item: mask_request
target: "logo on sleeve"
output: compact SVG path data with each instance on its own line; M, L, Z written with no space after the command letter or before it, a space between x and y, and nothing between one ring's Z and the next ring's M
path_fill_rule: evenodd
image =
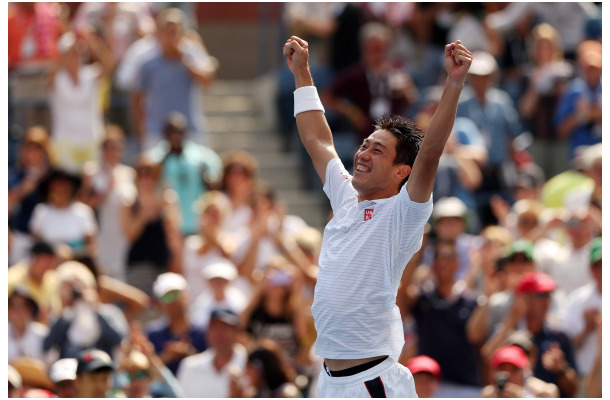
M366 221L371 220L374 209L365 209L364 212L364 221Z
M349 180L349 176L347 172L343 171L341 171L340 174L347 180Z

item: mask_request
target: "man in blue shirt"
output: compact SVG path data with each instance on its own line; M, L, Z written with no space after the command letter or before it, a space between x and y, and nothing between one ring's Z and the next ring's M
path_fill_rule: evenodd
M185 236L197 233L198 219L193 208L195 201L208 190L208 185L221 177L223 165L221 159L213 150L185 138L188 123L184 115L174 112L168 115L164 128L165 139L159 143L149 151L151 161L163 164L162 180L177 193L182 213L182 220L181 231Z
M193 40L187 39L184 30L184 14L179 9L170 8L161 12L157 19L157 40L158 50L147 53L147 60L141 65L136 86L135 106L136 112L135 120L138 132L141 136L144 149L149 149L161 139L165 115L176 110L186 116L188 123L188 133L191 138L200 143L208 143L205 134L205 119L202 113L201 95L199 87L207 85L214 79L216 66L201 44Z
M601 43L591 40L582 43L577 50L580 75L569 83L562 96L557 107L554 118L558 136L564 138L568 138L570 147L570 159L574 158L575 149L579 146L588 146L602 142L602 109L601 105L602 97L602 87L601 83L602 65Z

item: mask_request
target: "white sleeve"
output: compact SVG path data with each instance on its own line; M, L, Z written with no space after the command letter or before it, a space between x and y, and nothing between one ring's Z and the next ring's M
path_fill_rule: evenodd
M95 235L97 232L97 224L93 210L88 206L82 203L82 213L84 226L84 233L87 235Z
M33 211L29 224L30 232L36 234L40 234L42 225L43 217L46 210L46 206L42 203L37 205L36 205Z
M330 201L332 209L336 212L345 199L353 196L357 196L357 192L352 185L352 176L347 172L340 159L335 157L328 162L326 169L325 183L323 189Z
M419 250L421 246L423 234L423 228L429 219L433 209L432 194L426 203L421 203L415 202L410 199L405 183L400 190L396 204L396 225L399 229L400 240L399 245L400 251L408 251L413 250L413 253Z

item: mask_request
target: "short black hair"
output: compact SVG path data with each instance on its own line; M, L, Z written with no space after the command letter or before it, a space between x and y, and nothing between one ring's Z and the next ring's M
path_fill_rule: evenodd
M383 115L375 121L375 130L386 130L392 133L397 139L396 154L393 165L403 164L408 165L412 167L420 148L421 143L423 139L423 133L420 127L414 121L399 115ZM407 181L410 173L400 184L401 188Z

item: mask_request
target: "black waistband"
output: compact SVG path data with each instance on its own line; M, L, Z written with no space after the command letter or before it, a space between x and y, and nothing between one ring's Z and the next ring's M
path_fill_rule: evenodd
M329 370L326 364L324 362L324 367L328 375L334 377L340 377L351 376L367 370L377 365L386 360L389 356L386 356L379 359L374 360L369 362L342 370L334 371Z

